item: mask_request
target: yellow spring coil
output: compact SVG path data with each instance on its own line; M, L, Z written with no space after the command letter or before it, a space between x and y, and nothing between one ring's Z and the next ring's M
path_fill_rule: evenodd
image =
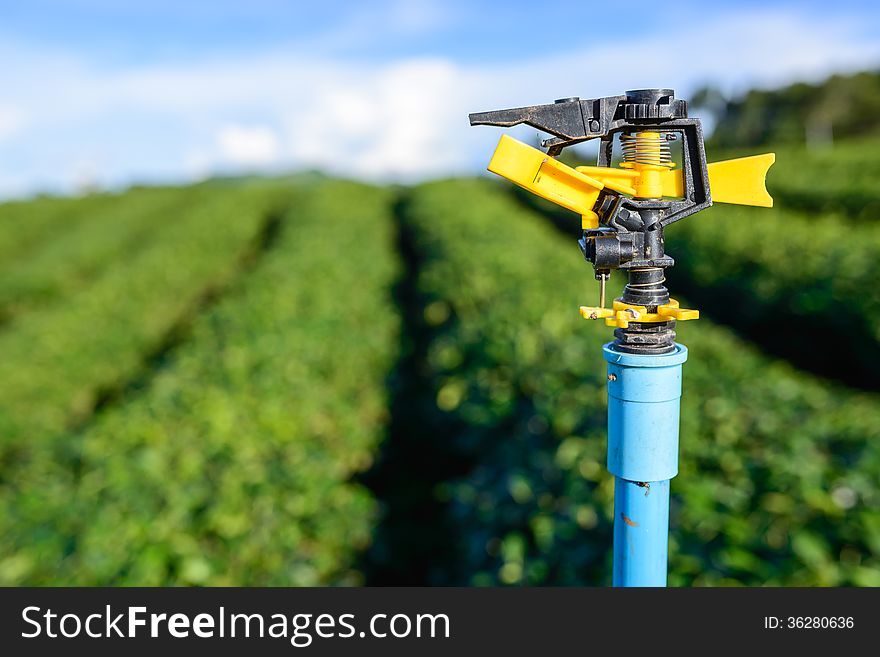
M623 157L622 168L631 168L635 164L669 167L673 166L669 144L664 135L656 132L643 131L632 134L625 134L621 136L621 145Z

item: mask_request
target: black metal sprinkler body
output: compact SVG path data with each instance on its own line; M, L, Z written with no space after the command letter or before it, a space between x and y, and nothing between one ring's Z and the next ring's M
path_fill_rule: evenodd
M665 252L664 229L671 224L711 206L710 175L725 189L718 201L754 205L773 205L764 187L764 178L775 157L771 154L744 158L707 165L702 128L699 119L687 117L687 102L676 98L672 89L642 89L621 95L594 99L566 98L550 104L469 114L471 125L512 126L525 123L553 136L541 142L546 154L504 136L488 168L541 196L582 214L583 234L578 243L585 258L593 265L596 279L600 282L600 306L580 308L583 315L591 319L605 318L615 329L615 350L637 354L664 354L674 350L676 319L697 319L698 311L680 309L665 287L665 270L675 263ZM572 169L554 159L564 148L592 139L600 139L597 166ZM605 308L604 285L614 269L627 271L628 283L612 309ZM681 142L681 168L674 170L669 141ZM615 135L619 135L622 153L621 168L611 167Z

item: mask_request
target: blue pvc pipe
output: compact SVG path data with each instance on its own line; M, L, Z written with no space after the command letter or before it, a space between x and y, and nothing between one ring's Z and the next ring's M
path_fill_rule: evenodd
M616 352L611 342L603 346L603 354L608 364L608 446L607 467L615 477L614 554L613 586L666 586L669 501L669 480L678 473L678 444L682 365L687 358L687 348L677 344L674 352L661 355L641 355Z
M661 587L666 585L669 502L669 480L638 483L615 477L614 562L612 584L616 586L644 586Z

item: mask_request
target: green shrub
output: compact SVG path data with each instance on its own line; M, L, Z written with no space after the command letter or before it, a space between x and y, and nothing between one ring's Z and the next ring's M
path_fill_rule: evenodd
M668 273L670 289L686 295L709 317L732 325L756 343L804 367L851 385L876 389L880 386L880 296L873 290L880 273L880 226L873 224L855 224L838 215L811 216L782 209L759 209L720 205L667 229L667 249L677 263ZM833 344L835 349L816 350L816 343Z
M10 255L0 264L0 318L8 320L31 310L47 306L88 286L97 278L120 262L134 257L153 242L163 240L169 224L179 220L190 208L209 203L211 196L218 197L217 191L207 192L204 187L176 188L151 188L134 190L117 198L86 199L56 204L66 209L52 221L45 220L45 226L39 224L44 217L39 211L21 212L14 222L0 215L0 224L19 239L7 239L7 245L14 242L23 248L24 235L30 232L32 237L40 236L41 241ZM41 207L41 202L35 202L36 209Z
M776 164L769 170L768 187L778 207L806 212L807 219L823 213L841 213L847 220L859 221L858 230L869 227L880 215L880 190L876 184L880 176L880 139L875 138L838 142L828 148L781 147L769 149L777 152Z
M0 582L39 584L313 584L357 582L352 563L357 550L368 542L376 513L369 494L348 481L352 474L369 466L387 420L383 384L393 356L398 322L388 294L396 272L388 192L347 183L326 183L313 192L298 192L296 204L282 220L277 240L247 276L237 282L222 300L195 320L187 340L169 354L152 378L101 413L81 431L63 434L50 443L36 444L29 465L15 471L5 490ZM231 205L225 215L214 215L209 223L216 244L229 223L248 224L241 207Z
M276 202L261 186L215 194L210 201L191 207L182 206L175 220L164 229L162 238L98 276L90 284L41 311L26 314L0 332L0 417L0 464L5 468L18 458L26 458L27 451L88 416L102 397L130 379L168 336L168 332L210 290L222 284L238 271L239 259L252 248L266 220L267 204Z
M70 198L39 197L34 199L10 201L0 204L0 269L30 256L31 250L41 249L47 241L60 237L68 230L77 227L81 221L88 219L94 213L102 212L105 208L115 205L119 200L120 196L108 194L96 194L83 197Z

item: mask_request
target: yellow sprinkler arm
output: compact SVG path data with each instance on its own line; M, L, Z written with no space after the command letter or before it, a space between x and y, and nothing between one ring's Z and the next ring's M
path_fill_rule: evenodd
M527 190L560 206L582 215L584 227L591 226L598 226L598 215L592 210L605 184L562 163L539 150L506 135L502 135L487 168L491 172L501 176Z
M641 191L648 173L653 177L659 174L660 196L674 198L683 196L683 179L681 171L667 168L659 172L654 165L629 169L593 166L569 167L539 150L503 134L487 169L545 199L581 215L583 229L598 228L598 214L593 210L602 189L628 196L642 197ZM773 200L766 188L766 174L775 161L775 154L770 153L710 163L707 166L712 202L765 207L773 207Z

